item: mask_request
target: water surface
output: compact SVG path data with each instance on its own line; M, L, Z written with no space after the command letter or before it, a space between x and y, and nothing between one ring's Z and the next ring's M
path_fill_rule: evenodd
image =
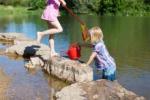
M115 58L117 66L117 79L122 85L128 89L133 91L139 95L145 96L148 100L150 99L149 92L150 94L150 67L149 69L150 63L150 44L149 46L150 40L150 17L114 17L90 16L82 15L81 18L86 22L88 27L90 28L94 26L99 26L102 28L104 35L104 40L107 47L111 55ZM19 60L12 60L4 56L0 56L0 67L2 67L8 75L13 76L13 81L10 90L9 94L14 93L14 98L23 98L29 94L29 99L40 98L46 100L50 98L51 91L58 90L64 86L62 81L56 80L50 76L44 73L41 69L35 72L26 70L24 66L25 61L23 59L18 61ZM30 15L26 16L22 16L14 17L10 16L6 17L0 17L0 32L17 32L24 33L28 37L34 39L36 38L36 32L46 30L47 26L45 22L41 20L39 15ZM76 20L69 16L61 16L60 21L64 29L64 32L56 35L55 39L55 43L57 52L61 52L66 51L70 43L78 42L82 42L80 27L80 24ZM82 48L82 55L81 59L86 62L90 54L91 50L90 48ZM45 36L42 41L43 43L48 45L48 36ZM94 77L98 76L96 73ZM20 94L16 96L15 93ZM59 85L55 85L55 81L57 84ZM25 91L20 91L23 89ZM58 89L56 88L61 87Z

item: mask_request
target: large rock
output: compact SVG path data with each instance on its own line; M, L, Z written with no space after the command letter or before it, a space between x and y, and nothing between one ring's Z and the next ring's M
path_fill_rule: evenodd
M41 58L37 57L30 57L30 59L25 65L25 67L30 68L35 68L39 66L43 66L41 67L49 73L49 74L53 75L62 80L64 80L70 82L75 82L92 81L93 79L93 72L91 67L87 66L83 66L79 61L75 61L62 57L53 57L53 59L45 60Z
M9 54L16 54L25 57L30 57L30 61L24 65L28 68L35 68L37 66L42 66L48 73L53 75L63 80L66 80L70 82L76 82L89 81L93 80L93 73L92 68L88 67L90 66L85 67L85 66L83 67L81 63L78 61L74 61L67 58L61 57L56 57L50 58L50 48L47 46L43 44L40 44L34 41L18 41L20 42L16 42L15 45L12 46L6 49L6 53Z
M105 80L100 80L96 81L86 82L72 84L72 85L65 87L60 91L56 93L56 99L59 100L145 100L144 97L139 96L132 92L127 90L124 88L116 81L113 82Z
M78 61L71 60L63 57L55 57L49 61L48 61L47 65L45 62L44 68L48 73L53 75L61 79L66 80L70 82L78 82L89 81L93 80L93 72L92 68L88 66L84 66Z
M6 49L6 53L11 54L16 54L20 56L26 57L31 56L37 56L42 57L46 59L49 59L50 55L50 48L46 45L37 43L36 41L18 41L20 42L16 42L15 45L12 46Z

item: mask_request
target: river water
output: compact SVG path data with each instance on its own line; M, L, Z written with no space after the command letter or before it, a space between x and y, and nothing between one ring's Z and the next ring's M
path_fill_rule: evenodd
M150 59L150 17L116 17L84 15L79 16L84 20L89 28L95 26L99 26L102 28L104 35L104 40L107 47L109 51L112 56L116 60L117 68L117 79L121 85L130 90L138 94L143 96L149 100L150 100ZM21 58L11 58L4 56L0 56L0 66L4 71L7 75L11 76L12 80L8 89L7 96L12 100L20 99L21 100L36 100L34 99L43 100L47 100L52 97L54 92L59 90L68 84L63 82L52 76L47 75L43 70L39 68L35 70L29 70L24 68L25 60ZM15 16L15 17L10 15L4 17L0 16L0 32L16 32L23 33L28 37L34 39L36 38L36 32L46 30L47 26L45 22L41 20L39 15ZM55 40L56 51L61 53L67 50L69 44L76 42L82 42L81 34L80 25L77 21L70 16L63 16L59 18L59 19L64 29L64 32L56 35ZM91 49L89 48L82 48L81 54L82 54L81 60L86 61L90 55ZM41 42L48 45L48 36L45 36ZM95 72L94 78L97 77L97 71L93 71ZM0 48L4 48L6 47L0 44Z

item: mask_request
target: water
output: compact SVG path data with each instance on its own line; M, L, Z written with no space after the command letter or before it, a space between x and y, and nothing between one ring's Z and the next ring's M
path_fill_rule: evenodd
M120 84L128 89L133 91L139 95L145 96L148 100L150 99L149 92L150 94L150 67L149 69L150 63L150 45L149 47L150 39L150 17L114 17L88 16L82 15L81 18L86 22L88 27L99 26L102 28L104 35L104 40L107 47L111 55L115 58L117 65L117 78ZM36 71L36 74L32 74L33 72L27 71L24 67L24 60L12 60L9 58L2 56L0 58L0 65L5 71L5 72L11 76L15 73L11 86L10 90L21 94L13 97L15 98L19 98L18 96L25 94L29 92L30 94L29 99L40 98L48 100L52 91L58 90L63 87L65 83L49 76L40 70ZM0 17L0 32L17 32L24 33L28 37L35 39L37 31L41 31L47 29L47 26L45 22L41 20L39 15L30 15L26 16L22 16L14 17L10 16L6 17ZM60 21L64 29L64 32L56 35L55 38L56 49L58 53L59 52L66 51L70 43L77 42L82 42L80 27L80 24L76 20L69 16L61 16ZM81 59L86 62L91 52L90 48L82 48L82 55ZM48 45L48 36L45 36L42 41L44 43ZM21 89L26 89L23 93ZM54 85L56 81L58 85ZM95 78L96 76L98 74L95 74ZM50 81L54 79L55 81ZM12 93L7 93L10 94Z
M24 67L25 61L22 59L21 58L16 60L16 58L9 58L5 56L1 56L0 58L1 64L0 62L0 67L5 73L6 74L10 77L11 81L9 84L8 89L6 95L9 99L10 100L53 100L50 98L53 98L55 92L58 91L64 87L68 85L68 84L58 79L51 76L50 76L44 72L41 68L35 69L27 69Z

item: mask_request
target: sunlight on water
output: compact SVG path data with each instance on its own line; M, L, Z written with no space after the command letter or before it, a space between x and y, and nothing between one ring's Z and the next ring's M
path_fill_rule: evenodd
M150 17L113 17L87 16L79 16L86 22L88 27L90 28L94 26L99 26L102 28L104 35L104 40L107 47L111 55L115 58L117 65L117 79L122 85L128 89L133 91L138 94L150 99L149 92L150 94L150 67L149 69L150 63L150 45L149 47L150 39ZM56 91L49 88L54 87L60 87L55 85L55 81L57 84L61 84L61 81L56 81L50 78L41 71L38 71L36 74L32 75L32 71L30 72L24 69L24 60L18 61L13 61L5 57L0 57L0 65L4 67L5 66L6 73L11 75L15 74L12 85L13 87L10 93L14 91L18 93L22 93L26 95L24 92L29 92L31 96L33 95L39 97L43 97L44 99L48 100L51 91ZM36 32L45 30L47 27L46 23L40 19L40 16L35 16L29 15L28 17L6 18L0 18L0 23L4 23L0 25L0 32L15 32L24 33L28 37L34 39L36 38ZM64 29L64 33L56 34L55 39L55 47L58 52L66 51L69 45L74 42L82 42L81 34L80 25L76 20L69 16L61 16L60 21ZM90 54L91 50L90 48L82 48L82 55L81 59L86 62ZM49 45L48 40L48 36L45 36L42 41L44 44ZM96 74L97 74L95 70L95 77L97 77ZM21 91L22 88L26 91ZM18 96L14 96L15 99ZM0 48L3 47L1 44ZM27 89L31 88L31 90Z
M19 60L11 59L7 57L1 56L0 59L1 63L0 64L0 68L2 68L7 75L10 76L11 80L11 82L9 87L7 90L7 97L11 100L17 100L15 99L24 100L35 100L37 99L48 100L54 96L54 93L62 88L68 84L55 78L46 74L47 73L43 72L41 68L36 69L32 70L33 69L29 70L24 67L24 60Z

